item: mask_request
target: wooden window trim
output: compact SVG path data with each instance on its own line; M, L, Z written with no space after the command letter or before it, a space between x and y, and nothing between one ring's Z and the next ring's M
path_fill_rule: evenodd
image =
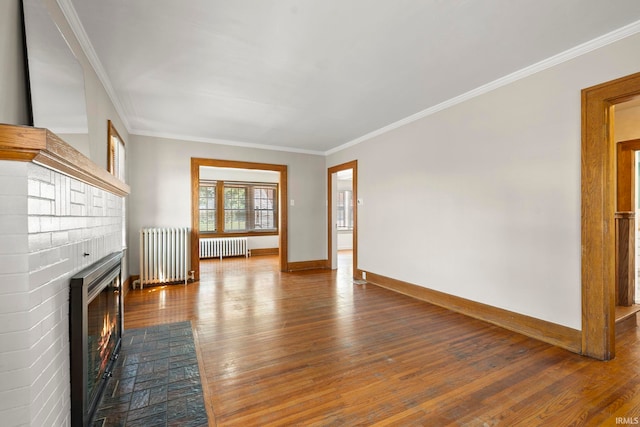
M121 180L125 181L126 177L122 177L117 175L115 160L115 156L116 148L113 143L114 137L121 142L126 149L126 144L125 140L121 137L112 121L108 119L108 135L107 158L107 171Z
M236 181L214 180L209 181L205 180L198 183L200 188L205 183L212 187L214 182L216 187L216 231L200 231L201 236L214 237L248 237L269 236L278 235L279 219L279 187L278 183L268 182L246 182ZM224 193L225 187L233 186L249 188L260 187L267 187L275 190L275 199L276 205L273 210L276 228L263 231L253 229L255 226L254 219L247 218L251 225L250 230L232 231L225 231L225 209L224 205L225 195ZM247 212L254 212L255 208L252 194L247 194L247 203L249 206ZM202 210L198 207L198 214Z
M245 189L245 200L246 206L245 211L248 213L255 213L255 195L254 191L256 187L260 187L269 188L275 190L275 199L276 205L273 210L275 225L276 228L268 231L260 231L255 229L255 218L249 217L246 218L247 224L247 229L234 231L226 231L225 221L226 207L219 213L222 217L223 227L219 229L221 234L227 235L236 234L262 235L266 233L273 233L278 234L278 183L258 182L223 181L223 189L217 195L226 201L226 195L224 191L228 188L241 188Z
M217 233L219 229L218 226L218 188L217 181L201 181L199 184L199 189L200 191L203 187L207 188L216 187L215 194L215 203L216 205L214 209L206 208L205 209L199 208L199 215L203 209L208 211L213 210L215 213L215 230L211 231L212 230L201 231L201 233ZM198 202L199 204L202 200L202 195L199 193ZM208 196L205 197L208 199Z
M263 170L274 171L279 173L278 227L279 231L279 250L280 270L284 272L289 271L288 258L288 203L288 169L287 165L260 163L214 159L198 158L191 158L191 180L192 216L191 255L191 268L195 273L196 280L199 280L199 239L200 235L199 228L199 205L198 201L200 176L200 166L227 168ZM224 234L229 237L229 232Z
M276 232L268 231L270 232L202 232L199 234L203 237L251 237L272 236L276 236L280 233Z

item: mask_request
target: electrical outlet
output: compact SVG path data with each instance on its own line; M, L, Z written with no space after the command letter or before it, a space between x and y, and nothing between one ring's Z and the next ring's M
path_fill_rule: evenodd
M367 274L366 271L363 271L362 274L362 279L366 280L367 276L366 278Z

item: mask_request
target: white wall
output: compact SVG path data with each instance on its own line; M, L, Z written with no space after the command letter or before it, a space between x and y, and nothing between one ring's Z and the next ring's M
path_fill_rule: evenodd
M635 35L411 123L334 154L328 158L327 166L358 159L358 195L365 203L359 207L359 268L380 274L581 330L580 160L581 144L581 89L640 71L640 35Z
M200 166L200 179L211 180L218 180L244 182L279 183L279 172L263 170L253 170L229 168L221 168Z
M616 142L632 140L640 138L640 106L631 108L623 109L616 108L615 113L614 130Z
M39 2L46 10L55 23L81 67L83 72L88 124L88 135L61 135L67 137L65 141L88 157L97 164L106 169L107 163L107 121L112 120L123 140L128 141L128 132L116 109L77 39L59 6L57 1L48 0ZM0 73L0 88L4 83L6 77ZM0 9L0 17L3 16L1 7L6 7L3 0ZM4 33L4 28L0 26L0 31ZM8 0L12 3L16 0Z
M139 249L137 239L140 228L150 226L191 227L191 192L190 160L194 157L288 165L288 196L296 202L294 206L288 206L289 232L288 248L290 262L326 259L326 221L325 158L320 156L206 143L182 141L152 137L132 135L127 147L128 159L130 163L129 182L132 188L128 206L130 215L129 236L130 260L138 260ZM139 267L135 261L131 263L131 274L137 274Z
M353 250L353 231L337 231L337 250Z
M0 105L0 123L23 125L28 124L29 118L26 82L24 70L24 61L20 11L20 0L1 0L0 5Z

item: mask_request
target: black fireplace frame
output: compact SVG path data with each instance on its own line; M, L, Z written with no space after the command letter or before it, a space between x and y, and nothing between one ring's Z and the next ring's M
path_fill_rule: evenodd
M105 257L73 276L70 283L69 316L71 392L71 426L85 426L89 425L107 382L120 349L124 323L123 314L123 300L121 268L123 252L115 252ZM92 398L88 393L88 307L90 302L105 288L111 284L117 278L119 289L117 293L119 311L116 322L116 328L117 334L116 343L102 380L97 387L97 391Z

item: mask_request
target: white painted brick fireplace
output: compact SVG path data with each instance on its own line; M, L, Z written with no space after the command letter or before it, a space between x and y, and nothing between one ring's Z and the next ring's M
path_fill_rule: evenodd
M70 413L69 335L69 284L71 276L110 253L123 250L123 198L71 177L31 162L0 160L0 420L2 425L36 425L41 426L68 425Z

